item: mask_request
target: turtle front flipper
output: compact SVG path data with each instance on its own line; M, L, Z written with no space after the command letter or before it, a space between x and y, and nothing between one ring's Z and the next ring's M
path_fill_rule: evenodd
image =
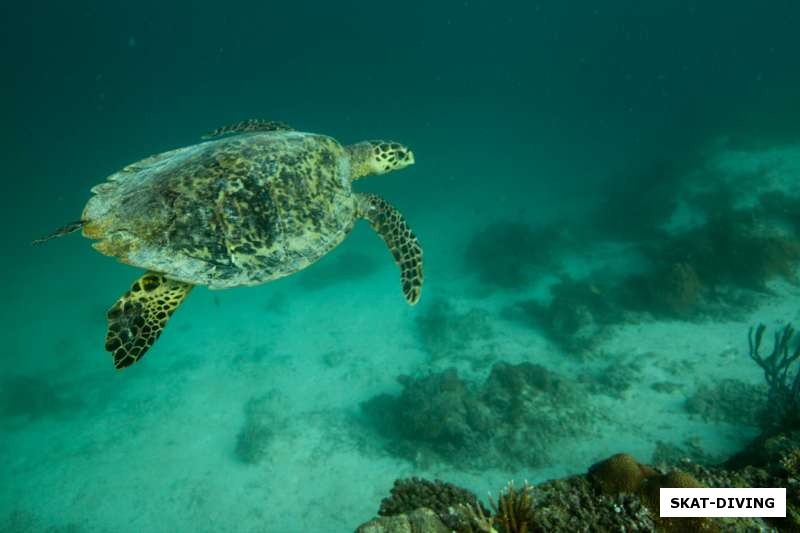
M289 131L293 130L290 126L282 122L257 119L249 119L219 128L202 136L203 139L209 139L219 137L227 134L238 133L260 132L281 131Z
M422 249L417 239L398 210L381 198L372 194L358 194L358 216L365 218L386 243L401 271L401 280L403 293L408 303L412 305L416 304L420 298L423 279L423 270Z
M108 329L104 348L113 354L115 368L119 369L127 367L139 360L158 338L169 319L191 290L193 285L169 279L160 273L148 272L132 284L130 289L107 311Z

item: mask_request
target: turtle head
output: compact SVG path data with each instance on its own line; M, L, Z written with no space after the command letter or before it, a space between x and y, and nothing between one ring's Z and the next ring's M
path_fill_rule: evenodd
M352 180L371 175L380 175L394 170L398 170L413 164L415 161L413 152L407 147L397 142L381 140L370 140L347 147L351 157Z

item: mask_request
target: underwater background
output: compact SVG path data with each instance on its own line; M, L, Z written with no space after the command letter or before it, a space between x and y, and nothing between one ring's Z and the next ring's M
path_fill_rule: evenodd
M534 483L580 473L617 452L666 469L683 460L709 468L735 456L754 439L800 429L795 410L800 398L766 383L763 368L748 355L747 328L764 322L766 354L776 331L799 319L797 269L800 259L800 3L789 1L421 2L3 2L0 8L3 71L2 186L3 347L0 351L0 530L19 532L243 532L350 531L374 517L396 478L444 479L487 499L512 479ZM249 117L285 121L298 130L329 134L345 144L376 138L394 139L413 148L417 164L402 171L358 181L355 190L380 194L403 213L424 247L425 280L419 305L405 304L391 255L365 222L336 250L301 273L262 286L221 291L195 289L142 362L118 372L103 347L107 310L142 271L102 256L77 234L33 248L31 241L79 217L91 187L122 167L149 155L196 143L205 132Z

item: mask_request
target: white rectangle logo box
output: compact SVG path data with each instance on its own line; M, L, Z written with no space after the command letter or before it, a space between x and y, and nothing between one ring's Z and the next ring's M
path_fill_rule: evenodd
M786 488L660 488L660 517L786 517Z

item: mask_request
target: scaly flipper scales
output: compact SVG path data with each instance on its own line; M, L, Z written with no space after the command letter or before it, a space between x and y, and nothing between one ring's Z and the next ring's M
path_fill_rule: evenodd
M282 131L290 131L293 129L283 122L263 120L261 119L249 119L219 128L202 136L202 139L209 139L219 137L228 134L239 133Z
M389 248L397 264L401 270L401 280L403 293L409 304L413 305L417 303L420 297L423 280L423 272L422 249L417 239L398 210L381 198L372 194L358 194L358 215L368 220L373 229L380 235Z
M120 369L129 366L141 358L158 338L169 319L191 290L193 285L168 279L160 273L148 272L131 285L133 286L107 311L108 329L104 348L113 354L115 368Z

